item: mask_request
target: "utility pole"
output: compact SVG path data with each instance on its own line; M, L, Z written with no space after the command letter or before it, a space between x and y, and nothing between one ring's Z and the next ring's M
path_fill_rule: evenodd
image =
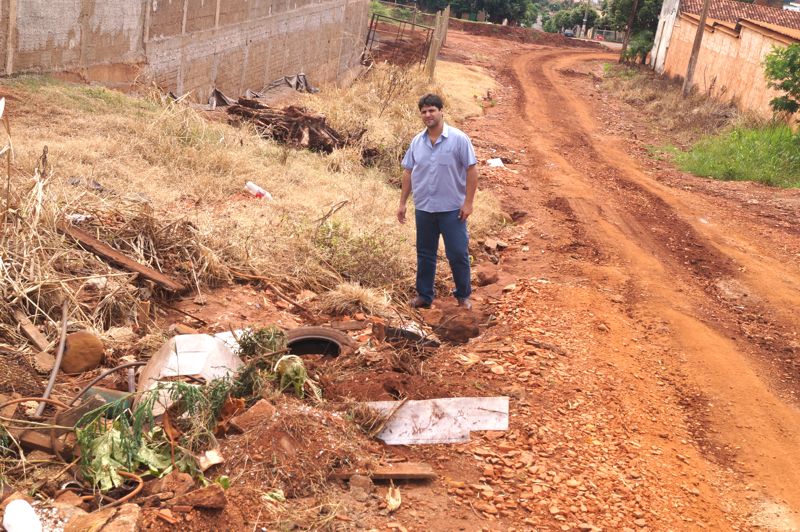
M635 18L638 10L639 4L639 0L634 0L631 12L628 19L626 31L625 36L623 40L622 47L620 52L619 63L623 63L625 54L630 39Z
M704 0L704 2L690 57L684 82L682 92L683 97L687 97L691 91L694 73L696 66L703 37L707 15L710 4L710 0Z

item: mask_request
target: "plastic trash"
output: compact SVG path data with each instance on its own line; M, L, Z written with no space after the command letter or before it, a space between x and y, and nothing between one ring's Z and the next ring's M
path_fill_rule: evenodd
M251 181L247 181L245 185L245 189L257 198L264 198L268 200L272 201L273 199L272 195L267 191L258 185Z
M16 499L9 503L6 508L3 517L3 527L8 532L42 532L42 525L39 518L30 504L26 501L22 499Z
M489 167L503 167L505 166L501 158L491 158L493 159L488 159L486 162Z

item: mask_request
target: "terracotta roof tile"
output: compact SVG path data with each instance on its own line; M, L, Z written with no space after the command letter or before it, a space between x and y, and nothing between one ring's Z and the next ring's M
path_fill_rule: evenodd
M797 12L759 5L745 3L734 0L712 0L709 9L708 16L722 21L736 22L740 19L747 19L800 30L800 12ZM685 13L700 14L703 4L703 0L681 0L680 11Z

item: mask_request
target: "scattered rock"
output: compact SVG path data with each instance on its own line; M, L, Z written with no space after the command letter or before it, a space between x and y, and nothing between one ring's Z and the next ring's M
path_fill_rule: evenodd
M223 488L218 483L213 483L207 486L174 498L168 502L171 505L185 505L202 508L213 509L223 509L227 503L227 498Z
M83 502L80 496L75 493L71 491L67 490L55 499L56 502L62 503L74 506L80 506Z
M484 512L491 515L495 515L499 513L497 508L493 504L489 503L480 502L476 502L472 505L476 510Z
M197 334L200 332L194 328L182 323L175 323L169 327L169 332L174 335Z
M499 279L499 275L496 268L486 265L482 265L477 268L476 273L476 284L481 287L490 285L496 283Z
M252 407L242 414L233 418L230 422L244 433L254 428L268 424L277 410L268 400L262 399L255 403Z
M491 238L487 238L484 243L484 247L489 251L496 251L498 248L498 240Z
M174 471L160 479L156 479L146 483L142 491L142 496L146 497L164 492L170 492L175 496L179 496L187 493L194 488L194 481L190 474Z
M599 330L603 332L609 332L610 329L609 328L606 324L601 322L602 323L599 323L597 327L598 329Z
M637 525L639 527L643 527L647 526L647 523L645 519L640 519L642 518L634 520L634 524Z
M509 247L509 244L504 241L500 240L497 240L496 243L497 249L502 250L503 250Z
M514 283L504 286L503 288L503 292L511 292L515 290L516 288L516 284Z
M372 493L374 490L374 484L371 478L365 475L356 475L351 476L349 480L351 491L355 488L359 488L363 490L367 493Z
M105 527L117 513L117 508L112 507L103 509L87 514L78 514L68 521L64 528L64 532L80 532L106 530Z
M137 523L141 513L141 509L137 504L128 503L120 506L111 520L102 528L102 532L135 532L138 530Z
M71 374L82 373L96 368L101 364L104 354L104 347L103 343L97 336L87 331L80 331L67 335L66 346L61 365L61 370L66 373Z
M52 355L44 351L39 351L34 356L34 364L37 371L41 373L47 373L51 372L54 365L54 359Z
M78 516L88 515L88 513L82 509L72 504L56 501L51 504L57 513L58 517L62 522L66 523Z
M611 301L615 303L624 303L624 297L618 294L614 294L616 295L611 296Z

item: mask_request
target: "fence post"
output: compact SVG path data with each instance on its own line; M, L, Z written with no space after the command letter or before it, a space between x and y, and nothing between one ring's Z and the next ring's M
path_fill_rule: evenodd
M442 11L436 13L436 18L434 26L434 32L432 36L427 58L425 70L430 80L433 81L435 66L441 40L441 21Z

